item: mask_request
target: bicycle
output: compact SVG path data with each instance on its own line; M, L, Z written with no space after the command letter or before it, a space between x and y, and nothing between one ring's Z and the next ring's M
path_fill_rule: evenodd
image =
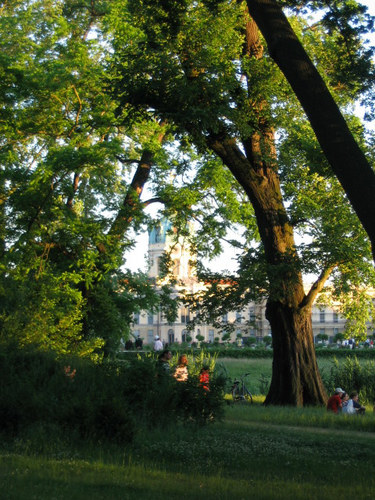
M253 403L253 397L250 391L247 387L245 383L245 379L251 374L247 373L242 375L237 379L234 380L231 389L231 393L233 402Z

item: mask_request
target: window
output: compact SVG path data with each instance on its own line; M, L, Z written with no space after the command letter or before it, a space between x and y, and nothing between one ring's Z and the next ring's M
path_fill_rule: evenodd
M173 272L174 276L179 276L180 274L180 261L181 260L177 259L175 260L174 261L174 265Z
M325 328L320 328L320 332L318 332L322 335L325 335Z
M336 327L334 328L333 329L333 334L336 335L339 333L339 329Z
M237 310L236 315L236 322L240 324L242 321L242 317L241 312L238 312Z
M214 341L214 331L213 329L209 329L208 333L208 337L209 343L213 343Z
M153 343L154 339L154 331L153 329L149 329L147 333L148 335L148 343L151 344Z
M325 310L323 309L321 310L320 311L320 322L323 323L325 322Z
M155 230L155 243L159 243L162 242L161 227L159 226L157 226Z
M153 319L154 320L153 316L154 315L150 314L148 316L148 325L152 325L154 323Z
M242 331L239 329L237 329L236 332L236 339L237 345L241 346L243 344L242 337Z
M187 342L187 336L188 334L186 329L185 328L182 332L182 339L181 337L182 342Z
M338 318L338 314L337 312L333 312L333 321L334 323L338 323L339 317Z
M170 329L168 331L168 343L171 344L175 342L174 330Z
M135 325L139 325L139 320L140 316L139 313L135 313L133 317L133 322Z
M188 308L183 307L182 309L181 307L181 323L185 324L189 322L190 320L190 313Z
M249 314L249 318L250 322L256 323L255 322L256 318L255 314L255 310L254 309L250 309Z
M157 260L157 274L158 276L162 274L163 268L163 259L162 257L158 257Z
M223 315L222 316L222 322L224 323L228 323L228 315L227 313Z

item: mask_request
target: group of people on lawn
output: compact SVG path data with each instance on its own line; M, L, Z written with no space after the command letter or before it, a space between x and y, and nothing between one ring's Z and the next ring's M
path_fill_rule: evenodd
M188 379L188 360L187 355L183 354L179 356L178 363L172 375L179 382L186 382ZM173 354L168 349L164 349L158 356L158 364L159 368L162 373L170 373L170 360ZM199 381L200 386L206 391L209 391L209 366L203 366L200 372Z
M358 398L358 394L355 390L349 394L345 392L342 388L338 387L335 390L333 395L328 399L327 406L327 410L337 414L339 413L351 415L358 414L365 414L365 408L359 403Z

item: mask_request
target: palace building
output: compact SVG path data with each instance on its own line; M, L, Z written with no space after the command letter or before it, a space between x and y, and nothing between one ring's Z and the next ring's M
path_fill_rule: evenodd
M176 298L183 289L191 293L199 291L207 285L198 281L195 271L194 258L187 244L182 237L178 238L177 242L171 222L163 219L158 226L150 231L148 240L149 278L155 282L155 286L159 287L164 283L160 277L162 260L165 251L170 253L173 270L173 274L177 284L173 289ZM160 312L153 314L144 311L134 316L132 332L134 337L139 337L143 339L144 344L152 344L156 336L160 337L164 344L168 344L185 342L191 338L191 343L202 337L205 342L213 343L217 339L221 339L223 331L208 324L197 325L192 332L186 328L192 317L188 308L180 306L175 323L169 324ZM221 318L221 324L231 324L232 331L230 341L234 342L238 339L239 335L245 340L252 337L260 341L265 337L272 335L269 323L265 317L265 301L257 302L251 302L243 311L230 311ZM328 335L330 342L336 334L344 331L345 319L332 309L327 307L314 306L312 317L314 337L317 341L321 334Z

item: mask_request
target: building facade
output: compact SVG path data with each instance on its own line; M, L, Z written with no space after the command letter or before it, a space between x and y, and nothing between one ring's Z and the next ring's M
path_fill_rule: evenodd
M182 287L190 292L200 291L205 285L197 280L195 273L194 258L190 251L188 246L181 237L175 242L173 226L168 220L162 220L158 226L149 232L148 252L149 262L148 276L154 280L156 288L164 283L160 278L163 255L165 251L170 253L174 276L180 285L176 285L174 292L177 297ZM189 322L193 319L189 308L181 306L178 311L178 315L174 323L170 324L160 312L153 314L144 311L134 316L132 332L134 337L139 337L143 339L144 344L152 344L156 336L160 337L164 344L191 342L196 341L203 337L204 341L210 343L221 339L223 332L212 325L206 324L198 325L192 330L187 329ZM221 318L222 325L231 324L231 333L230 342L235 342L240 335L246 342L246 338L255 338L259 340L272 334L270 326L265 316L265 301L249 303L243 311L230 311ZM321 335L327 335L331 343L336 334L344 332L345 320L340 314L328 307L314 306L312 314L312 319L314 338L316 342L320 342Z

